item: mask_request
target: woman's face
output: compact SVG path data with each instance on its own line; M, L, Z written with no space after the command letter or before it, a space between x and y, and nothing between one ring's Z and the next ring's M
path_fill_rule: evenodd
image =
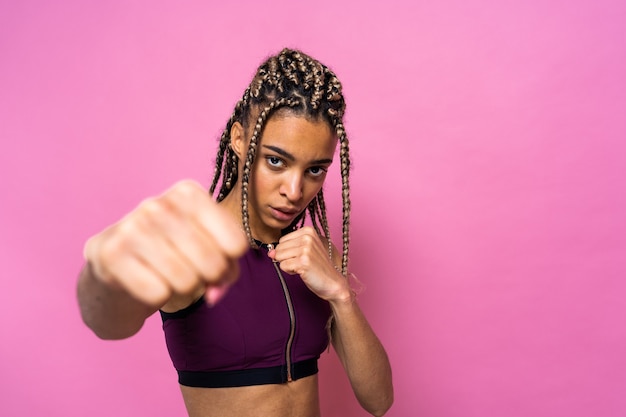
M294 220L308 205L320 190L324 182L328 168L332 162L337 143L337 138L327 122L323 120L312 121L301 116L279 114L270 118L266 123L258 148L250 179L249 196L249 209L250 227L254 238L267 242L276 241L280 236L280 231L290 225Z

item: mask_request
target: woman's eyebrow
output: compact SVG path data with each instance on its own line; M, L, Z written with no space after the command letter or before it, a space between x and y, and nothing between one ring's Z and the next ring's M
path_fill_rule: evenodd
M291 161L295 161L295 157L293 155L286 151L278 147L270 145L262 145L263 147L271 150L290 160Z
M262 145L262 147L266 148L275 152L282 156L291 161L295 161L296 158L291 154L283 149L275 146L269 145ZM318 159L320 160L315 160L309 162L312 164L328 164L332 163L333 159Z

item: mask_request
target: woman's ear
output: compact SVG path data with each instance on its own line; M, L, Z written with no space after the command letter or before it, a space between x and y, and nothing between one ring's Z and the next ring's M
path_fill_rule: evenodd
M245 131L243 127L240 122L234 122L230 130L230 145L233 151L241 161L246 152L246 148Z

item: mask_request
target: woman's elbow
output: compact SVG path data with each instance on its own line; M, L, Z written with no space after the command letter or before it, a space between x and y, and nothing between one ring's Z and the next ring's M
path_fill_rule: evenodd
M381 403L381 407L375 410L372 414L376 417L381 417L386 414L391 407L393 403L393 393L382 405Z
M379 396L373 401L366 402L364 401L361 402L361 406L369 413L376 417L381 417L386 414L393 404L394 400L393 388L390 388L387 392Z

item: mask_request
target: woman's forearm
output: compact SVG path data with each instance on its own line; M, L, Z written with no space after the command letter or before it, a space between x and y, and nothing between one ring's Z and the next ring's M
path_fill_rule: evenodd
M86 325L99 337L103 339L122 339L132 336L140 330L146 318L157 310L139 302L122 290L114 288L98 279L95 275L89 263L85 263L80 273L77 288L77 296L82 318Z
M386 353L381 343L373 331L359 307L353 296L347 300L331 303L334 315L333 330L332 334L334 347L346 371L356 397L365 410L376 416L381 416L386 413L393 403L393 388L391 367Z

